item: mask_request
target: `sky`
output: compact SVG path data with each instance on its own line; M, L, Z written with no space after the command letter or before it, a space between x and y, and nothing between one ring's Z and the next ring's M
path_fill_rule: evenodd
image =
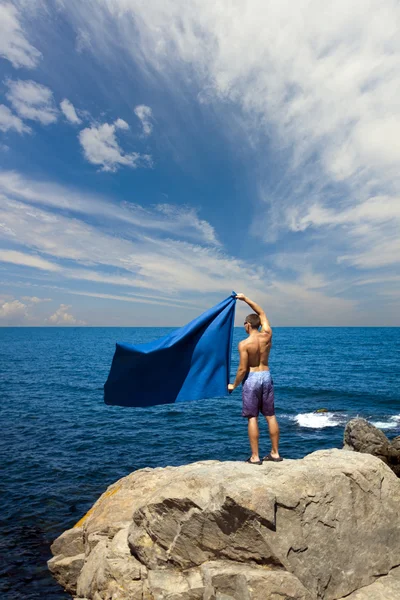
M301 0L69 0L0 0L0 326L180 326L235 291L244 293L263 307L273 326L400 326L400 4L395 0L338 0L334 3ZM237 325L250 309L238 302Z

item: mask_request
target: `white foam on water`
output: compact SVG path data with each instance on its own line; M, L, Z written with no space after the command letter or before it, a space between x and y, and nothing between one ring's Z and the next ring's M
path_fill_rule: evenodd
M378 428L379 429L394 429L398 427L399 427L399 423L397 420L393 420L393 416L390 421L386 422L382 421L371 421L371 424Z
M308 413L298 414L294 419L299 426L309 428L318 429L328 427L334 427L340 425L341 423L340 421L334 413L316 413L312 412Z
M395 415L391 417L390 416L390 420L397 421L395 422L400 422L400 415Z

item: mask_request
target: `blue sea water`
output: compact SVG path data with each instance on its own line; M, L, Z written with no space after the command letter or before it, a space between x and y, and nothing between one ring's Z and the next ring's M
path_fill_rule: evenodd
M116 341L139 343L156 339L171 330L160 328L1 328L0 333L0 398L1 416L0 455L1 467L0 558L0 593L2 598L60 600L69 598L52 578L46 567L51 542L66 529L74 525L111 483L134 470L149 466L179 465L204 459L244 460L249 454L245 420L241 418L240 390L225 398L141 409L110 407L103 404L102 387L107 377ZM275 384L276 408L281 430L281 452L284 457L300 458L316 449L341 447L345 422L356 415L366 418L384 430L388 437L400 436L400 328L275 328L270 364ZM237 344L246 334L237 327L234 337L232 376L237 368ZM260 419L262 454L269 450L266 428ZM317 408L327 408L329 413L315 414Z

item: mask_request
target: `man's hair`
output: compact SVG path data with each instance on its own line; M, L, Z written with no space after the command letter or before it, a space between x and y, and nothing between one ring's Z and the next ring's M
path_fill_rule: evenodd
M249 323L252 329L257 329L260 327L261 323L259 315L253 313L249 315L248 315L245 320L248 324Z

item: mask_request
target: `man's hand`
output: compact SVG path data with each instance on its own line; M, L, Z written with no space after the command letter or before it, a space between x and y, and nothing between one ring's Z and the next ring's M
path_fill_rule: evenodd
M232 393L232 392L234 389L234 384L228 384L228 392L231 393Z
M236 299L240 300L245 301L245 295L242 293L240 293L236 295Z

